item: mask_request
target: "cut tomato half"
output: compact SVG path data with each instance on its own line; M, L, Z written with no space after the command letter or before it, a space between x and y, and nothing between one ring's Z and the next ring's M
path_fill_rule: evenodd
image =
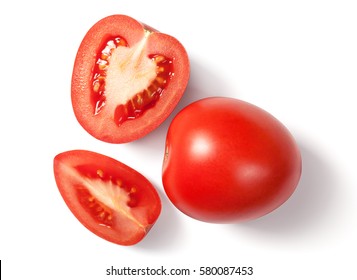
M65 202L76 218L87 228L95 234L111 242L122 245L132 245L137 243L143 239L151 228L158 218L161 210L161 202L158 193L150 182L141 174L124 164L112 158L93 152L82 150L75 150L62 153L56 156L54 160L54 173L56 182L59 190Z
M184 47L178 40L171 36L159 32L125 15L113 15L100 20L88 31L79 47L75 61L73 70L71 92L72 105L76 118L86 131L96 138L109 143L123 143L132 141L142 137L158 127L171 113L181 98L186 88L189 78L189 59Z

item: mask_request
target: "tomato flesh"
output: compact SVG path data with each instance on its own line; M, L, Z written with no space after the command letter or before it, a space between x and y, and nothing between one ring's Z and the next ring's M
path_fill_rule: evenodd
M156 191L149 181L139 173L127 166L111 158L93 152L77 150L63 153L55 157L54 171L57 184L61 194L69 208L81 223L94 233L107 240L122 245L132 245L137 243L145 237L159 216L161 208L161 203L158 195Z
M146 68L138 70L140 64L145 64L140 61L146 59L137 54L136 61L132 62L135 53L131 54L129 59L121 56L115 52L126 52L129 47L125 39L118 36L108 40L102 50L97 56L97 61L94 69L92 94L93 98L94 115L98 115L106 104L107 95L112 95L117 96L122 91L121 84L126 85L129 81L122 82L124 76L128 76L127 72L135 72L134 78L129 78L131 83L137 83L139 79L154 76L145 72ZM163 93L171 78L174 74L172 60L162 55L153 54L148 56L155 65L155 69L156 75L146 87L135 94L126 101L122 99L121 102L126 102L123 104L118 104L113 113L115 122L119 127L124 121L136 119L148 109L154 106L158 99ZM114 86L110 87L112 92L106 92L106 76L115 76L116 81ZM111 64L111 58L115 54L124 60L113 59L115 63ZM112 66L115 70L109 71Z

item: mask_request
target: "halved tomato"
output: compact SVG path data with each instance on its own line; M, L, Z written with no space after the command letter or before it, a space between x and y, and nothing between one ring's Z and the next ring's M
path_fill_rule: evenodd
M187 53L181 43L176 39L170 36L159 32L125 15L112 15L101 20L92 27L85 36L80 46L75 60L72 78L71 92L72 104L76 118L86 131L96 138L109 143L123 143L132 141L142 137L158 127L171 113L181 98L186 88L189 78L189 61Z
M56 156L54 160L54 173L56 182L59 190L65 202L76 218L87 228L95 234L111 242L122 245L132 245L137 243L142 240L151 228L158 218L161 210L161 202L158 193L150 182L141 174L124 164L114 159L101 154L83 150L75 150L62 153Z

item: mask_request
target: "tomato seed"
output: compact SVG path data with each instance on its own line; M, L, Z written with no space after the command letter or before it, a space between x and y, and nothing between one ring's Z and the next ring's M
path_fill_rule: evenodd
M100 58L103 60L107 60L109 57L109 53L103 51L101 54Z
M103 178L104 174L103 170L99 169L97 171L97 175L101 178Z
M165 60L165 57L161 55L157 55L153 57L153 61L154 59L157 64L160 63Z

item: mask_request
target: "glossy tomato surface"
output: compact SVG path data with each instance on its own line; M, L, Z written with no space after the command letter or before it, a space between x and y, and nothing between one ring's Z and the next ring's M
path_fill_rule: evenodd
M142 240L151 228L159 216L161 209L161 202L158 194L151 183L142 175L136 171L122 163L110 157L92 152L83 150L74 150L62 153L56 156L54 160L54 173L56 182L59 190L65 202L76 218L87 228L95 234L111 242L122 245L132 245L137 243Z
M163 167L163 184L168 197L179 210L191 217L205 222L222 223L231 223L258 218L272 211L281 205L291 196L298 184L302 167L299 149L293 137L286 127L269 113L249 103L231 98L212 97L197 101L184 108L173 120L168 130Z
M88 31L80 45L75 60L72 77L71 96L73 108L76 118L86 131L96 138L109 143L123 143L132 141L142 137L156 128L166 119L176 106L185 91L189 77L189 61L188 56L182 44L172 36L161 33L144 24L130 17L123 15L113 15L102 19L98 22Z

